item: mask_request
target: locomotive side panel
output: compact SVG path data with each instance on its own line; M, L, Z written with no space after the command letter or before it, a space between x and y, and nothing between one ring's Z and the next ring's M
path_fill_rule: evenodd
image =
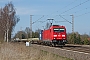
M48 29L49 30L44 30L43 33L43 40L50 40L50 30Z
M43 39L42 39L45 43L49 43L50 45L50 43L56 45L64 45L67 41L66 30L65 26L54 25L52 26L47 30L44 30L43 33Z

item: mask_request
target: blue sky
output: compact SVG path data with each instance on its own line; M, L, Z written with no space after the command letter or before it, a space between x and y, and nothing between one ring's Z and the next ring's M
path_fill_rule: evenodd
M13 34L14 34L18 31L20 31L20 29L25 30L26 27L30 27L30 15L34 15L32 17L32 22L34 22L38 20L39 21L45 21L43 22L37 22L32 25L33 31L37 30L39 27L39 29L43 29L42 25L43 26L45 26L47 22L50 22L45 20L48 20L46 19L52 18L54 19L53 24L57 24L66 26L67 30L67 32L70 32L71 34L72 30L72 25L70 23L66 22L59 22L61 21L65 21L63 18L65 18L67 20L71 22L72 22L72 16L69 16L73 14L74 16L74 31L76 32L80 32L78 33L83 34L85 33L90 34L90 0L0 0L0 7L4 7L5 5L6 4L11 1L13 2L11 3L13 3L16 10L17 15L20 17L20 21L19 22L15 27ZM60 15L63 17L62 19L59 15Z

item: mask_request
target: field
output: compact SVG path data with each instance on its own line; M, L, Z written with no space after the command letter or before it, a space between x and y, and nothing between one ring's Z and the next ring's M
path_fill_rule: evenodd
M47 52L48 51L39 50L31 46L27 47L26 48L25 43L19 42L21 43L6 43L0 44L0 60L70 60L70 59L63 57L61 57L57 55Z

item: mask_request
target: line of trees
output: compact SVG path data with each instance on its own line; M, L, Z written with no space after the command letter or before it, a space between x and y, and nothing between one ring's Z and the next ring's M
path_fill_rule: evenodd
M73 44L81 44L90 45L90 40L87 38L90 38L90 36L86 34L81 35L77 32L75 33L68 33L67 36L68 43Z
M15 34L14 39L17 38L22 39L26 39L30 38L30 28L29 27L25 27L27 28L23 31L19 31ZM32 38L39 38L39 33L40 29L39 29L34 32L33 30L32 33Z
M82 44L89 45L90 45L90 40L87 39L90 38L90 36L86 34L81 35L77 32L74 33L67 33L67 39L69 44L80 44L84 45ZM25 39L30 38L30 28L29 27L25 27L27 28L23 31L18 31L15 36L14 38L16 38ZM39 33L40 29L39 29L34 32L33 30L32 34L32 38L39 38Z
M29 27L25 27L27 28L23 31L19 31L15 34L14 39L17 38L21 39L25 39L30 38L30 28ZM38 29L34 32L33 30L32 33L32 38L39 38L39 35L40 29ZM49 29L49 28L51 25L52 24L47 22L45 28L43 29Z
M5 40L6 42L6 38L7 39L11 40L11 35L13 30L15 26L19 21L20 20L18 16L16 16L16 12L13 4L11 3L13 2L11 2L7 4L2 8L0 8L0 40L1 42ZM8 34L8 38L6 37Z

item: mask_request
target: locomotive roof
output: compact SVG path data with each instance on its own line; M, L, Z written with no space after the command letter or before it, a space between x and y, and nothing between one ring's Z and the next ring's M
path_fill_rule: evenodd
M65 28L65 26L55 25L53 25L49 28L56 27L61 27Z
M60 25L51 25L54 26L62 26Z
M52 25L55 26L61 26L59 25Z

